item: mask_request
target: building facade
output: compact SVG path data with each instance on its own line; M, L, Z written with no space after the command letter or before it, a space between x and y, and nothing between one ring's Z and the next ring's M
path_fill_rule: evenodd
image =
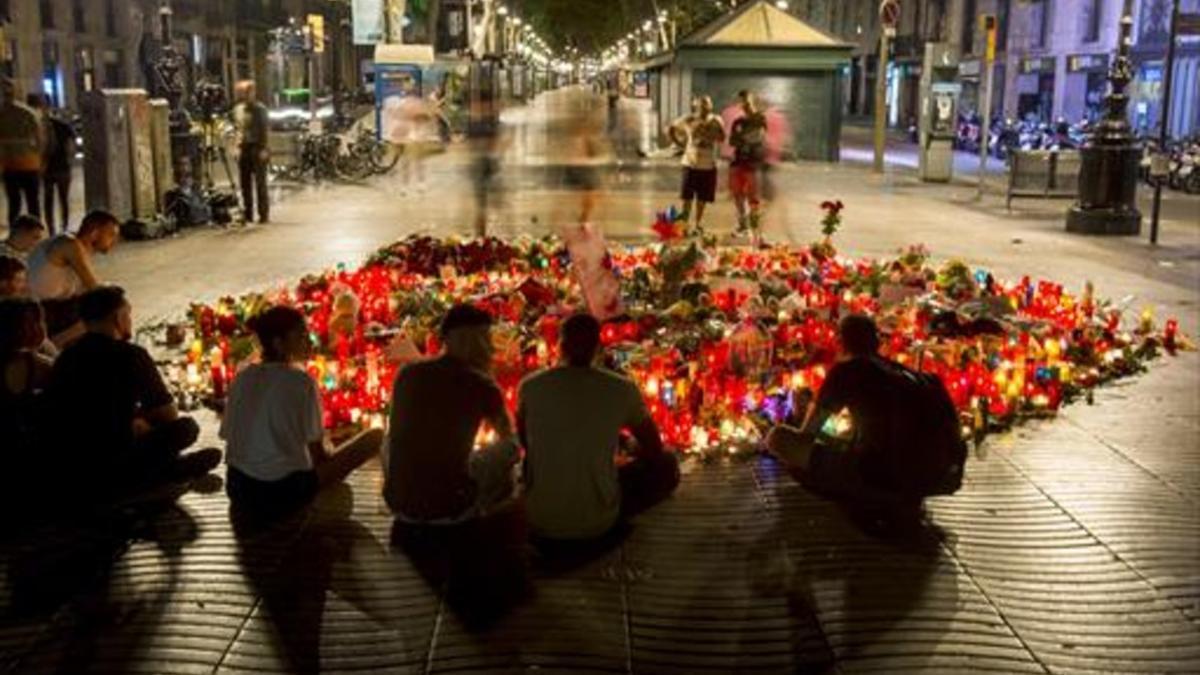
M965 108L978 110L978 84L985 38L977 22L965 22L965 15L992 14L998 17L998 45L992 114L1014 119L1057 120L1096 120L1101 114L1108 89L1107 74L1118 48L1120 22L1124 0L965 0L961 67ZM1143 133L1154 133L1160 119L1165 60L1172 0L1136 0L1133 4L1133 58L1135 66L1131 111L1133 125ZM1200 85L1200 37L1185 36L1178 39L1173 101L1169 129L1172 137L1186 137L1200 132L1200 104L1195 93ZM1182 13L1200 13L1200 0L1180 0Z
M161 6L171 5L175 48L189 63L184 77L190 85L202 79L218 83L231 92L233 84L240 79L254 79L263 93L286 86L286 65L271 53L267 32L290 24L302 26L310 13L324 16L325 48L316 58L317 90L353 85L359 71L359 56L351 43L348 3L328 0L170 0L169 4L159 0L0 0L0 43L0 71L15 78L25 92L45 92L57 107L78 109L81 94L99 88L147 87L149 62L160 52L159 26Z
M947 42L959 57L962 92L961 110L978 111L982 104L986 39L979 17L986 14L997 18L997 42L993 73L992 116L1037 119L1043 121L1097 119L1107 92L1107 73L1117 49L1123 0L901 0L901 19L893 42L887 89L888 121L892 126L906 125L916 117L923 45L929 41ZM877 0L791 0L788 9L816 27L855 46L844 99L848 115L873 115L880 32ZM1160 118L1167 39L1172 0L1134 0L1133 58L1136 67L1131 109L1134 125L1145 133L1154 131ZM1173 102L1168 119L1172 137L1200 134L1200 129L1200 37L1184 36L1178 40ZM1181 0L1182 13L1200 13L1200 0Z
M1131 112L1135 128L1144 133L1156 134L1163 115L1162 104L1163 89L1166 72L1165 60L1169 30L1171 0L1141 0L1134 18L1134 34L1133 59L1135 67L1135 77L1131 94ZM1193 137L1200 134L1200 36L1186 36L1178 38L1171 109L1167 114L1169 136L1176 138ZM1200 0L1181 0L1181 13L1200 14Z

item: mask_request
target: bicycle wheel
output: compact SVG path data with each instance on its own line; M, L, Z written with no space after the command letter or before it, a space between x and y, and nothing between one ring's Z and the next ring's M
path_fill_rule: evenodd
M352 152L338 155L335 165L338 173L341 178L354 181L358 181L364 179L371 174L371 166L360 154Z
M378 141L373 143L369 154L369 158L371 169L374 173L383 174L387 173L393 169L399 161L403 153L403 148L387 141Z

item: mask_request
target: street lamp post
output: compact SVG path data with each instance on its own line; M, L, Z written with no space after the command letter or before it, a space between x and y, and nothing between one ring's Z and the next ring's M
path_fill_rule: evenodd
M1135 235L1140 232L1142 216L1136 205L1138 173L1142 152L1134 137L1127 115L1129 96L1127 89L1133 77L1132 66L1129 56L1132 26L1132 0L1125 0L1120 26L1118 53L1109 71L1110 92L1105 102L1104 118L1081 152L1081 170L1079 178L1078 201L1067 214L1066 231L1085 234L1116 235Z
M1180 0L1174 0L1171 14L1166 59L1166 67L1163 85L1163 96L1160 117L1159 139L1157 152L1165 155L1169 133L1169 125L1173 87L1177 34L1179 29L1180 13ZM1164 178L1156 177L1154 181L1154 191L1151 220L1150 239L1151 244L1157 244L1158 240L1161 209L1161 201Z

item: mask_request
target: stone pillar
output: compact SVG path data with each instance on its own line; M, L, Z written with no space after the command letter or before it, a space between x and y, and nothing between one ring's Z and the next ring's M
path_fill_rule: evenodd
M1142 151L1135 141L1127 116L1129 97L1127 89L1133 77L1133 68L1129 56L1132 23L1131 0L1126 0L1121 21L1118 51L1109 71L1110 92L1105 102L1105 116L1083 149L1078 201L1067 214L1067 231L1086 234L1135 235L1141 231L1141 216L1136 203L1138 172Z

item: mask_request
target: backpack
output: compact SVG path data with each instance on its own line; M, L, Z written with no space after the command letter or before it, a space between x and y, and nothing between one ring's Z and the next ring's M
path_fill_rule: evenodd
M891 426L902 452L892 459L892 469L899 488L908 493L929 496L955 494L961 487L969 448L962 436L958 413L942 381L936 375L916 371L894 362L886 361L886 369L891 385L894 408Z

